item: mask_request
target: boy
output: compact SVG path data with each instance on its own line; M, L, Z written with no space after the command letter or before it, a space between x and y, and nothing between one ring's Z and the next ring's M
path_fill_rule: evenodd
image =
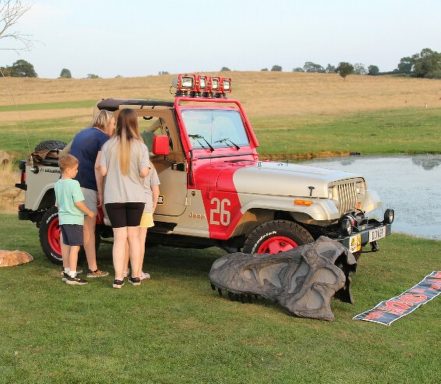
M84 285L88 282L77 276L76 270L79 250L81 245L83 245L83 232L84 214L93 219L96 214L86 206L79 182L72 179L77 175L79 162L73 155L64 155L59 160L59 164L61 172L61 176L60 180L56 182L54 187L56 200L56 204L58 208L59 222L61 232L62 244L62 255L64 268L63 277L63 281L70 285Z

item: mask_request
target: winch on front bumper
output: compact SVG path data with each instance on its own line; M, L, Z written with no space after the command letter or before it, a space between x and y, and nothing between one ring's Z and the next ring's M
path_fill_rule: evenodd
M336 239L338 241L349 249L351 253L358 253L362 251L362 248L368 244L371 244L372 251L378 251L378 246L377 241L391 234L391 229L394 218L394 210L390 209L387 209L384 214L384 220L381 222L374 220L364 220L352 215L347 215L343 216L339 223L341 235L340 237Z

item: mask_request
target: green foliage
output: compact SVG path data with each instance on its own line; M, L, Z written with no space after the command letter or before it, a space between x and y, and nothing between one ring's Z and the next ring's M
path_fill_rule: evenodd
M169 72L167 71L159 71L158 74L160 76L169 75Z
M347 62L340 62L336 70L337 73L339 73L339 75L345 79L346 77L354 72L354 68L353 65Z
M268 68L265 68L261 69L262 72L264 72L268 71Z
M398 71L396 72L403 74L411 74L414 65L415 57L404 57L400 59L400 63L398 65Z
M441 53L432 50L428 48L424 48L421 52L418 57L415 58L414 65L414 74L416 77L435 78L441 78L440 74L441 72Z
M311 62L305 62L303 68L305 72L316 73L324 73L325 71L325 69L319 64L318 64Z
M87 79L99 79L100 77L98 75L89 73L88 75L87 73Z
M34 69L33 65L25 60L21 59L13 63L13 65L11 66L2 67L0 68L4 75L4 76L17 77L37 77L37 74Z
M335 73L336 71L336 67L334 65L328 64L325 70L326 73Z
M231 71L230 68L224 66L224 67L221 68L220 72L227 72Z
M61 72L59 77L62 78L68 78L68 79L72 78L71 71L69 69L65 68L64 67L61 71Z
M368 68L368 75L374 76L378 75L380 71L378 66L374 65L369 65Z
M282 71L282 67L279 65L273 65L271 69L271 71L280 72Z
M293 68L293 72L304 72L304 69L301 67L295 67L297 68Z
M214 248L205 250L158 247L147 249L146 268L153 278L139 287L125 286L119 291L111 289L112 276L94 280L84 287L67 286L61 282L58 268L47 261L38 244L38 231L32 223L18 221L15 215L0 215L1 249L22 249L31 253L35 259L32 263L12 268L0 268L0 373L0 383L180 383L275 383L435 383L439 381L439 363L441 356L439 345L441 299L436 299L389 327L351 320L353 316L409 288L419 281L439 263L440 242L395 235L384 240L378 253L362 255L352 281L355 305L332 300L336 320L331 323L289 316L277 306L263 300L248 305L222 298L210 289L207 276L211 263L224 253ZM99 251L99 268L112 271L111 246L106 244Z
M398 66L397 71L398 73L411 75L416 77L427 78L441 78L441 53L434 51L429 48L425 48L419 53L414 54L410 57L402 57Z

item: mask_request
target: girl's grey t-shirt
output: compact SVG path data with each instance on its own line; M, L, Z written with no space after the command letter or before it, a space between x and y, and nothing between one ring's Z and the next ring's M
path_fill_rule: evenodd
M100 161L100 165L107 167L107 173L105 178L104 193L104 203L145 202L144 180L139 175L141 169L148 167L150 163L148 150L145 144L138 140L132 140L130 148L130 162L129 171L126 176L121 173L119 162L119 138L115 137L106 142L102 148Z

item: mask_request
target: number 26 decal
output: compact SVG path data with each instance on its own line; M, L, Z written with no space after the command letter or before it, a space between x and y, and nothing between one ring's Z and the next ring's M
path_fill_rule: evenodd
M210 211L210 224L228 226L231 220L231 214L227 207L231 207L231 203L229 199L224 199L220 200L219 198L211 198L210 205L214 206Z

